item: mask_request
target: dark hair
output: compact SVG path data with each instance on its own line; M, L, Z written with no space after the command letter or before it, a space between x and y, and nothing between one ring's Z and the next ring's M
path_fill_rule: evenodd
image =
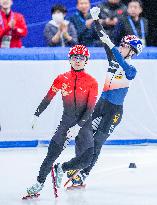
M52 6L51 11L51 15L57 11L59 11L63 13L63 14L67 13L67 10L65 6L58 4L54 5L56 6Z
M141 8L143 8L143 4L141 0L130 0L128 3L129 6L129 3L134 2L138 2Z
M77 0L76 3L77 5L79 1L79 0ZM89 1L89 3L91 3L90 0Z

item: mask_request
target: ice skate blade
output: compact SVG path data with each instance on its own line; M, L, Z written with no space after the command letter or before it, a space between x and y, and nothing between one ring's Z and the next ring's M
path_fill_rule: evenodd
M76 190L85 189L86 185L87 184L82 184L84 185L77 185L75 186L73 185L66 188L67 192L69 190Z
M38 193L36 194L27 195L23 197L22 196L22 200L25 200L37 198L41 195Z

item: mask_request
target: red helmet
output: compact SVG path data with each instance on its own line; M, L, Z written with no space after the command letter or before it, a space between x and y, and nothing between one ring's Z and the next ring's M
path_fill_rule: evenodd
M83 45L76 45L72 47L72 49L71 47L69 52L68 55L69 57L73 55L83 55L87 57L88 59L90 56L90 55L89 51L87 47Z

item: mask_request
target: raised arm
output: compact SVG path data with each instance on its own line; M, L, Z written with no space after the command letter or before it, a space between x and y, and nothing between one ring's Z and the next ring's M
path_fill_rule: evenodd
M112 42L107 34L106 34L104 29L102 28L104 27L99 27L102 29L100 30L99 31L99 35L102 42L108 46L114 56L116 60L123 69L125 71L126 77L130 80L134 78L136 74L136 69L132 66L129 65L121 54ZM90 11L91 14L94 21L98 21L99 19L100 8L96 7L93 7Z
M100 37L104 36L102 34L102 30L105 34L105 31L99 21L99 17L98 16L100 12L100 8L96 7L93 7L90 11L91 14L94 21L94 26L97 33L100 39L102 38ZM103 45L106 52L109 63L113 60L115 60L115 58L110 48L107 44L102 42Z
M90 9L90 12L92 17L95 22L98 22L96 23L97 27L97 31L100 38L103 43L105 44L111 49L115 46L111 41L109 37L105 32L105 31L98 21L99 21L100 8L98 7L92 7L94 8ZM105 37L105 42L104 40Z

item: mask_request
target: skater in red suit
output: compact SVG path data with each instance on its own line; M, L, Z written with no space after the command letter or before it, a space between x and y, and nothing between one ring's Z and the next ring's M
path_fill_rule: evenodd
M39 117L41 113L45 110L51 101L58 91L61 91L63 103L64 108L62 118L57 130L52 138L49 146L47 155L42 164L40 168L39 175L37 178L37 183L27 189L27 194L36 194L42 189L47 176L50 173L52 165L59 156L65 147L70 138L71 137L75 137L76 149L76 156L69 161L62 164L58 164L55 166L56 174L56 179L57 187L60 187L63 173L69 170L73 170L82 169L86 167L91 163L93 152L94 140L93 142L92 121L92 114L95 104L97 98L98 90L98 85L96 80L91 76L85 72L84 68L88 61L89 55L89 51L85 46L81 45L76 45L70 49L69 55L69 59L71 66L71 71L59 75L54 81L47 94L42 101L38 107L34 115L34 120L32 126L33 128L35 122Z
M12 0L1 0L0 3L1 8L0 13L0 48L20 48L22 47L22 43L21 39L27 35L27 27L25 21L25 20L22 14L14 12L11 9L12 4L13 4Z

